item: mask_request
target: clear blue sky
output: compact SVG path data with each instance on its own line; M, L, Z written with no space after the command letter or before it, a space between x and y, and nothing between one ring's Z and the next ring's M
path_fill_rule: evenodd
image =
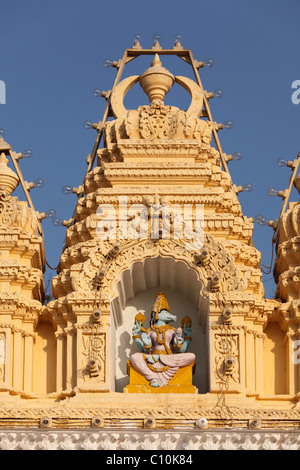
M83 129L82 122L87 119L96 122L102 119L104 100L91 96L95 87L106 90L111 88L117 69L105 69L101 63L105 58L120 59L124 49L132 46L135 33L141 34L143 47L151 48L153 34L160 33L162 47L173 47L174 34L180 33L183 37L183 46L192 50L196 59L200 60L212 57L216 65L211 69L201 69L201 77L206 90L223 89L222 99L210 101L214 120L220 122L230 119L235 124L232 130L224 130L219 133L224 152L229 154L238 150L243 153L243 160L229 164L234 183L238 185L250 182L255 186L251 193L241 193L239 197L245 215L250 217L261 213L272 220L276 219L280 211L282 199L268 197L266 191L270 185L282 189L287 187L291 170L277 167L276 160L281 157L294 160L300 150L300 106L291 102L292 82L300 79L299 48L300 30L299 26L300 4L298 0L159 0L117 0L113 1L79 0L42 1L36 0L1 0L1 36L0 80L6 82L6 105L0 105L0 127L5 130L5 138L17 153L29 147L33 150L33 159L20 161L24 177L28 182L43 177L46 186L30 191L36 210L41 212L50 208L56 209L58 218L70 219L75 205L75 195L63 196L61 189L63 185L77 186L81 184L86 168L85 160L94 145L95 131ZM58 263L66 228L52 226L51 219L42 221L46 240L46 253L49 264L55 267ZM262 253L262 262L266 265L270 264L272 228L255 226L254 244ZM175 75L186 73L185 65L178 58L174 65L166 64ZM274 296L273 276L269 275L264 277L267 298ZM181 95L176 102L176 94L171 96L173 105L180 105ZM128 75L133 72L142 73L144 66L140 70L128 67ZM292 200L298 199L298 194L293 190Z

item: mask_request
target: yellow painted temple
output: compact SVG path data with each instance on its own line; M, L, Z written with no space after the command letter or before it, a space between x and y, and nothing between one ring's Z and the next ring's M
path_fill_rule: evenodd
M275 299L266 299L262 280L261 257L252 240L254 220L243 215L238 195L244 188L233 183L228 166L232 156L223 152L219 137L223 125L214 121L210 107L213 94L203 89L199 71L204 63L194 59L191 51L177 42L173 49L163 49L156 42L151 49L144 49L138 43L125 50L122 59L111 64L118 70L111 90L105 94L106 104L102 121L92 124L97 136L94 148L87 160L87 167L82 186L72 189L78 196L73 215L65 222L66 236L58 268L52 284L53 300L45 302L44 275L46 260L42 222L45 215L35 211L30 195L30 185L23 178L19 163L21 158L2 137L0 144L0 449L143 449L267 449L300 448L299 307L300 303L299 250L299 201L287 203L292 185L300 191L299 157L289 163L292 173L289 188L283 195L283 207L278 220L269 223L274 228L273 242L276 252L274 274L277 290ZM186 111L165 103L165 96L173 86L183 87L190 96L190 104ZM180 76L164 67L164 56L179 57L191 66L195 78ZM129 90L141 86L149 99L149 104L126 110L124 99ZM126 64L142 55L149 59L148 68L138 75L123 77ZM24 189L24 202L13 195L18 184Z

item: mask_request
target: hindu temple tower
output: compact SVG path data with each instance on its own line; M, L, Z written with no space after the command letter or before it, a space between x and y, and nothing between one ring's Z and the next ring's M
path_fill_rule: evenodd
M44 274L46 259L42 221L45 214L36 213L29 194L30 184L24 181L19 164L20 157L2 137L0 144L0 327L1 353L0 376L0 448L65 449L260 449L298 446L300 417L299 401L300 383L299 364L295 352L299 335L299 202L286 204L291 190L284 192L284 208L277 221L273 222L276 250L274 275L277 286L276 299L266 299L262 282L261 257L252 240L254 221L243 214L239 199L243 186L232 181L228 164L233 157L222 150L219 134L224 125L213 120L210 103L215 94L203 89L199 73L205 62L195 60L191 51L177 41L173 49L163 49L157 40L151 49L145 49L137 42L112 64L118 70L111 91L103 93L106 103L102 120L91 125L96 131L95 144L87 159L87 166L82 183L72 191L78 195L73 214L64 222L66 237L59 263L52 287L54 300L44 301ZM191 97L187 110L165 104L165 97L172 87L183 87ZM126 110L124 99L128 91L141 86L148 97L148 104ZM170 71L163 65L166 56L183 59L191 68L194 78L176 75L176 66ZM125 76L126 64L141 56L149 58L148 68L133 76ZM164 375L164 382L149 380L138 369L131 357L138 352L141 369ZM290 184L298 185L298 158L289 163L293 171ZM20 201L13 193L19 183L23 187L26 201Z

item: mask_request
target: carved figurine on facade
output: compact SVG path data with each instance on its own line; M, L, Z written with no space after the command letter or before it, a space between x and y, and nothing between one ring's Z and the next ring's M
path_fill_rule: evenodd
M151 387L161 387L166 386L175 375L180 368L192 365L195 361L195 354L190 352L186 352L190 344L191 339L191 321L189 317L185 317L182 323L182 327L176 329L168 324L171 322L176 321L177 317L170 313L167 300L163 293L159 293L151 310L150 328L146 331L142 326L143 320L140 314L136 316L136 323L133 329L133 337L141 352L133 354L130 359L132 367L148 381Z

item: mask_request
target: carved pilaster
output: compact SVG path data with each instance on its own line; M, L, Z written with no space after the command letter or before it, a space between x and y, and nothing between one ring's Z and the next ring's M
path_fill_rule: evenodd
M26 334L24 338L24 382L23 387L25 392L29 393L32 391L33 371L33 356L34 336L31 334Z
M1 361L0 368L1 372L0 379L0 390L4 390L8 388L11 384L11 353L10 355L11 347L11 329L9 325L1 323L0 325L1 347Z
M299 391L298 385L299 381L299 364L295 363L293 359L293 355L295 351L293 346L296 339L298 339L298 335L297 330L291 328L285 335L284 342L286 350L286 389L288 394L293 395L297 394Z
M240 393L245 391L245 350L244 327L229 327L222 325L210 325L210 376L211 392L227 391Z
M263 346L264 336L266 336L262 333L256 333L255 336L255 379L256 387L255 387L258 393L263 393L264 391L264 361L262 360L263 356Z

